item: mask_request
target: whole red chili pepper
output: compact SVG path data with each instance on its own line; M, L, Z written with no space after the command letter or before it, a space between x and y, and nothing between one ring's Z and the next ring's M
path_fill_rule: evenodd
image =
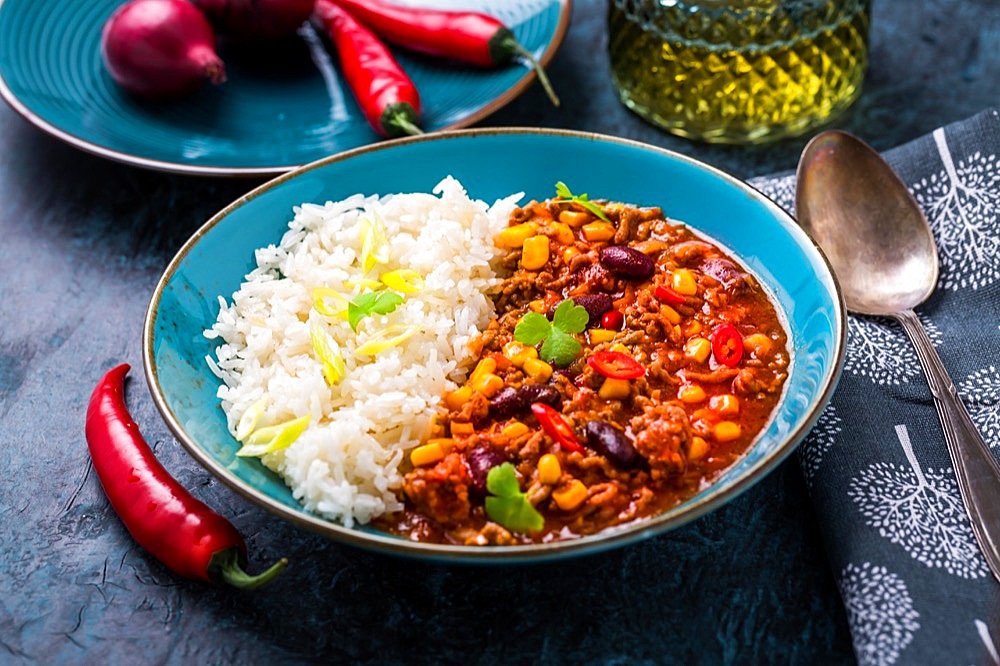
M317 0L313 15L314 19L330 38L336 48L345 78L370 125L382 135L387 137L422 133L418 125L421 108L419 94L414 84L380 39L345 10L328 0Z
M288 560L282 559L260 575L252 576L242 570L246 557L246 543L232 524L188 493L158 461L128 412L124 398L124 379L129 369L129 364L122 364L109 371L94 388L87 411L86 436L95 471L112 506L136 541L178 575L188 578L213 582L223 582L238 588L251 589L266 583L286 567Z
M380 0L332 0L390 43L437 57L444 57L483 67L490 67L508 63L518 56L530 62L549 98L555 106L559 106L559 101L544 70L531 53L518 42L513 32L497 19L485 13L406 6Z

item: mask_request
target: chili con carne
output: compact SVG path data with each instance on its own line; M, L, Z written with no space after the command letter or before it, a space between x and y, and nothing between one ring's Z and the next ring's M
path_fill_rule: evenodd
M106 373L94 389L88 406L86 422L86 439L96 473L112 506L136 541L175 573L186 578L223 583L244 589L252 589L270 581L285 568L288 560L282 559L260 574L253 576L243 570L246 560L246 544L236 528L223 517L189 494L166 470L156 458L127 409L124 398L124 379L129 369L129 364L121 364Z
M418 125L421 109L420 97L416 87L385 45L371 30L363 25L344 9L329 0L316 0L313 18L331 39L339 56L344 76L370 125L381 135L388 137L423 133Z
M439 57L444 57L483 67L505 64L520 56L528 61L553 104L559 107L559 101L544 70L532 54L518 42L513 32L498 19L480 12L437 9L399 5L381 0L334 0L343 8L387 41L412 50Z

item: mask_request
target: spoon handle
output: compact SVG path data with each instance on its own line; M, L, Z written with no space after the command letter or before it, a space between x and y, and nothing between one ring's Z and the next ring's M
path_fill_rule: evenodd
M906 309L895 317L900 321L913 344L927 379L942 426L946 443L955 471L962 499L970 519L972 530L989 567L996 578L1000 581L1000 466L973 422L928 335L914 312Z

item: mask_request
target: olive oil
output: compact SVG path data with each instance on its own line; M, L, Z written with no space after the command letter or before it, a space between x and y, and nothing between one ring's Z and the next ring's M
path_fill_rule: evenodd
M800 134L826 121L848 107L860 93L867 62L869 0L703 0L698 6L684 0L609 0L609 52L613 81L624 104L646 120L682 136L717 143L751 143Z

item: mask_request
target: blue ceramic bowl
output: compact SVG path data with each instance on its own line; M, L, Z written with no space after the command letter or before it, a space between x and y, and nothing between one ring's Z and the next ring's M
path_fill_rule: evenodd
M335 54L313 30L305 29L304 37L250 48L220 38L219 51L227 65L227 82L219 87L210 86L171 104L138 101L115 85L102 64L100 53L101 27L123 0L0 0L0 94L18 113L49 134L94 154L140 167L200 175L275 175L333 154L381 140L368 125L342 78ZM396 57L420 91L423 109L422 127L427 131L464 127L480 121L515 98L536 80L535 73L520 63L485 70L395 50ZM415 0L438 7L475 10L492 14L510 27L521 44L543 64L549 63L561 44L569 25L572 0Z
M725 503L755 483L791 453L813 424L830 398L843 363L845 340L845 310L838 286L822 253L786 212L746 184L696 160L650 146L599 135L556 131L506 129L458 131L390 142L341 154L309 165L260 186L212 217L180 250L157 285L147 313L143 343L145 371L155 401L176 437L199 462L237 491L276 514L341 541L387 552L454 561L527 561L595 551L628 543L675 528ZM771 292L788 323L793 359L786 391L770 423L749 452L712 485L688 501L656 517L620 529L572 541L515 547L468 547L415 543L367 527L348 529L303 510L281 480L255 460L235 457L239 445L230 434L216 394L218 382L203 359L213 353L213 343L201 335L216 320L219 294L229 299L252 267L255 248L280 240L295 204L341 199L354 193L375 194L430 190L447 174L456 177L473 197L490 202L514 192L525 191L526 200L552 197L556 180L594 197L664 208L665 213L713 237L731 250Z

